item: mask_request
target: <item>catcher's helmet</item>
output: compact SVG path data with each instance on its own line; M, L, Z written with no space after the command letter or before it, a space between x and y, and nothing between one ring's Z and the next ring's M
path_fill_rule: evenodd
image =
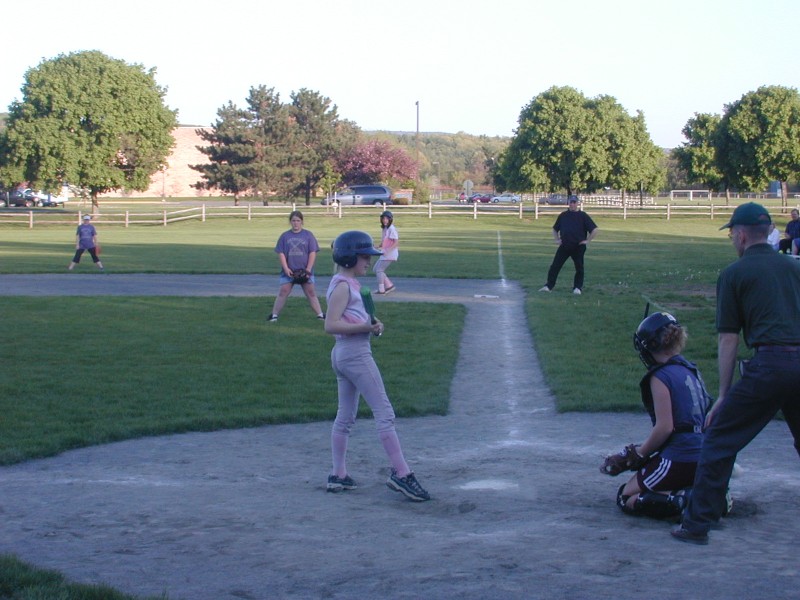
M393 222L393 213L390 211L386 210L381 213L380 218L380 222L382 227L384 227L383 222L383 218L386 217L388 218L388 225L391 225Z
M681 326L675 318L670 313L663 312L654 313L642 320L633 336L633 341L634 347L639 354L639 357L647 368L651 368L657 364L651 352L656 352L661 349L663 341L663 335L666 328L671 325Z
M335 263L345 268L350 268L356 265L357 255L382 255L381 251L374 248L373 241L370 235L362 231L354 231L345 232L339 235L334 241L332 245L333 255L333 259Z

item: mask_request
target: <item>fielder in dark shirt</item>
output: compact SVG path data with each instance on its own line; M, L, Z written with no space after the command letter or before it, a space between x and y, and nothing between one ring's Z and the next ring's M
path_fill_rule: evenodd
M581 294L584 282L584 256L589 242L596 236L598 229L595 223L587 213L580 211L578 205L579 199L575 196L571 196L569 200L569 208L558 216L553 227L553 235L558 247L547 276L547 283L538 291L549 292L554 288L561 269L568 258L572 258L575 268L575 272L573 284L573 294Z

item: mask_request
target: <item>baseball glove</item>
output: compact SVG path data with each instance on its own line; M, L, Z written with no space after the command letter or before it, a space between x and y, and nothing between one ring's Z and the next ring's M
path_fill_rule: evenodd
M629 444L619 453L607 456L600 467L600 471L605 474L612 476L618 475L624 471L636 471L640 468L647 462L648 458L640 455L637 451L635 444Z
M310 273L304 269L300 268L302 269L297 269L292 272L292 282L296 284L303 284L308 282L310 278Z

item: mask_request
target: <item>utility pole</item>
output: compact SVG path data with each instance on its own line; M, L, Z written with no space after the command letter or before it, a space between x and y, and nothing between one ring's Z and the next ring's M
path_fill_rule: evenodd
M418 182L420 178L420 166L419 143L419 102L417 99L416 103L416 127L415 146L416 154L417 176Z

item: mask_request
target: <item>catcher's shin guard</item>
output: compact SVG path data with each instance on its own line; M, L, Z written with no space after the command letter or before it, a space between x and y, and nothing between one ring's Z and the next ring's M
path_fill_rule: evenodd
M660 519L676 517L681 515L687 503L688 498L684 489L680 491L668 494L661 494L656 492L646 491L641 493L635 502L631 513Z

